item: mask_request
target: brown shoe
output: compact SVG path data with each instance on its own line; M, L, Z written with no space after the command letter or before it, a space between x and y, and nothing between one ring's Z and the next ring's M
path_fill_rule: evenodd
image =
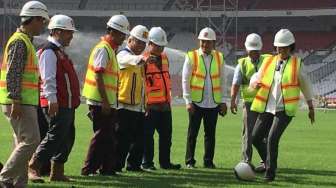
M33 156L29 164L28 169L28 178L31 182L36 183L44 183L44 179L41 177L40 173L40 169L42 165L43 164L34 157Z
M52 162L51 164L50 181L58 181L67 182L71 181L70 178L66 177L64 174L64 164L62 163Z

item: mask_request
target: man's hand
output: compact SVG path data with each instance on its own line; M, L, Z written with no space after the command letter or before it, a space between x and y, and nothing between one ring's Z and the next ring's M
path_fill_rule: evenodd
M313 124L315 121L315 117L314 108L309 108L309 111L308 116L310 120L312 125L313 125Z
M221 103L219 106L220 111L219 112L220 115L224 117L226 115L227 111L227 107L226 103Z
M103 100L102 103L102 113L106 115L110 114L111 108L109 102L107 100Z
M190 103L186 105L186 108L189 113L191 113L191 114L195 112L195 108L193 104L191 103Z
M237 114L237 105L235 101L236 100L231 100L231 106L230 104L231 113L236 114Z
M11 118L17 120L21 118L21 112L22 114L21 109L21 104L19 102L15 102L15 100L12 105L10 116Z
M48 106L48 113L50 117L53 117L57 115L59 108L57 101L56 103L50 103Z

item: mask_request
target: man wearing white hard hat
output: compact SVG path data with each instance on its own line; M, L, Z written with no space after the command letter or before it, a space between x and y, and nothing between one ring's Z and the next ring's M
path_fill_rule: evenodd
M100 42L95 46L91 52L89 59L88 67L85 79L84 86L82 93L87 100L87 104L89 105L89 116L92 121L94 134L91 140L84 166L82 169L81 174L86 176L95 173L99 169L100 174L105 175L115 175L116 166L115 135L115 131L114 131L117 120L117 99L119 66L117 61L116 52L118 48L123 42L129 32L129 22L125 15L114 15L108 20L106 35L102 36Z
M215 150L215 138L218 115L225 116L227 109L224 96L225 90L225 63L223 54L215 49L216 33L211 28L207 27L200 31L198 38L199 40L199 48L188 52L186 56L183 68L182 79L183 96L185 100L187 110L189 114L189 123L187 139L187 145L185 161L187 168L194 168L196 161L194 157L197 139L197 138L202 118L204 123L204 149L203 166L206 168L216 168L213 162Z
M39 128L37 120L37 108L39 101L39 91L38 84L39 80L38 61L35 48L32 43L33 37L39 35L43 30L46 24L49 19L47 7L43 3L36 1L28 1L22 8L20 13L21 23L19 28L9 39L4 50L4 58L1 69L0 86L0 104L2 104L2 110L12 126L14 133L16 146L10 156L3 168L0 174L0 183L1 187L26 187L28 179L27 172L27 168L28 162L34 152L40 141Z
M239 59L234 73L231 89L231 105L230 107L233 114L237 114L237 96L240 88L243 101L243 118L242 141L242 159L244 162L251 163L252 157L252 139L251 134L256 120L259 114L250 110L251 105L257 91L249 89L249 85L252 75L257 72L264 58L271 56L267 54L260 54L262 47L262 41L260 36L256 33L252 33L247 36L245 41L245 45L247 56Z
M304 69L304 65L301 59L293 54L295 49L295 38L291 31L287 29L282 29L276 33L274 40L274 46L276 49L276 55L271 56L264 59L260 68L257 74L257 81L251 82L250 86L258 91L252 103L251 110L261 114L259 115L252 133L252 142L265 164L266 171L264 178L265 181L273 181L276 175L278 152L278 147L281 136L295 115L299 105L300 95L300 91L302 92L306 100L309 110L308 116L312 124L315 122L314 109L312 102L312 95L311 84ZM267 138L267 143L264 142L264 138Z
M154 154L154 132L157 131L159 136L159 161L161 169L180 169L182 165L171 163L170 154L171 156L172 134L172 125L171 102L171 83L169 71L169 61L166 53L163 52L165 47L168 43L165 31L160 27L152 27L149 32L149 36L148 51L145 52L144 57L145 64L144 67L145 78L146 108L144 132L144 151L142 168L146 170L156 170L153 160Z
M118 116L119 122L116 129L117 142L116 147L118 158L118 165L117 170L121 171L121 170L125 165L125 161L127 157L127 164L126 171L142 171L141 166L143 151L144 112L143 63L144 63L142 53L146 47L146 43L148 42L148 29L142 25L136 25L131 31L125 48L118 52L117 57L120 69L119 79L118 102Z
M50 181L69 181L69 178L64 175L64 167L72 148L75 138L75 129L74 125L75 115L75 110L80 104L80 94L79 81L71 59L65 52L65 47L69 46L72 39L74 31L76 31L74 24L73 19L65 15L56 15L51 18L48 27L50 33L47 43L38 51L39 61L39 66L42 83L41 89L40 102L43 112L49 128L45 136L42 140L29 164L29 177L35 179L40 176L41 165L51 161Z

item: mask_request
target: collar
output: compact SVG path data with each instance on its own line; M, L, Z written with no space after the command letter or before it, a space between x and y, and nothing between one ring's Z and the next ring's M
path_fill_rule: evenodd
M32 42L33 42L34 37L23 31L21 28L17 28L17 30L15 31L20 32L26 34L31 41Z
M202 56L209 57L207 56L212 56L211 52L210 54L208 54L204 53L200 47L198 50L198 53L202 55Z
M133 55L135 55L133 51L130 49L128 45L125 47L125 48L129 50L129 52Z
M112 39L110 35L108 35L108 34L103 36L102 35L101 40L103 40L109 43L111 47L113 50L117 50L118 49L118 45L115 44Z
M48 36L48 41L54 44L58 47L62 49L63 48L64 48L54 37L50 36Z

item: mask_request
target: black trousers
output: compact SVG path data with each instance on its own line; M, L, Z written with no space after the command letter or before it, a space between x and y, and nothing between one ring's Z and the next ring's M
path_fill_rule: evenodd
M75 116L75 109L65 108L59 108L58 114L55 116L50 118L48 114L48 109L43 107L43 112L45 116L45 120L48 122L49 128L45 136L38 147L35 153L35 158L43 163L47 162L51 160L58 163L64 163L66 162L71 151L74 143L75 137L75 128L74 124Z
M120 171L125 165L126 157L127 159L127 166L131 168L136 168L140 167L142 160L143 155L144 139L144 113L142 112L131 111L126 109L118 109L118 119L119 123L117 124L116 131L116 143L117 163L117 167Z
M275 115L266 112L259 115L252 133L252 140L254 145L263 161L266 161L266 175L269 176L275 177L277 167L278 149L280 138L285 130L292 119L292 117L286 115L285 111L279 111ZM267 138L267 143L263 142L264 138Z
M250 102L245 102L243 108L243 120L242 139L242 157L243 161L247 162L251 162L252 158L253 151L252 144L252 132L255 125L255 123L258 117L259 113L255 112L250 110L251 104Z
M161 111L149 110L148 114L145 118L144 133L144 145L143 166L153 166L154 164L153 160L154 154L154 133L156 129L159 136L159 160L160 166L166 166L170 164L170 156L172 141L171 143L172 133L172 118L171 111Z
M99 169L101 174L106 174L114 172L116 167L116 159L115 142L116 144L115 137L115 125L117 121L116 116L117 118L117 113L115 109L111 109L110 114L103 114L101 106L89 105L89 114L92 120L94 134L90 142L90 144L86 158L84 166L82 169L82 173L94 173Z
M39 128L41 141L44 139L48 131L49 127L49 125L44 113L42 107L38 107L37 109L38 119ZM50 173L51 165L50 161L46 161L48 162L43 163L41 168L40 171L41 175L48 175Z
M196 160L194 159L195 149L196 146L198 133L200 128L201 121L203 118L204 130L205 134L204 135L204 147L205 151L203 159L205 164L209 164L213 163L214 154L215 148L215 141L216 127L218 116L218 108L202 108L194 104L195 110L193 113L189 113L189 123L187 139L187 144L185 160L185 164L195 164Z

